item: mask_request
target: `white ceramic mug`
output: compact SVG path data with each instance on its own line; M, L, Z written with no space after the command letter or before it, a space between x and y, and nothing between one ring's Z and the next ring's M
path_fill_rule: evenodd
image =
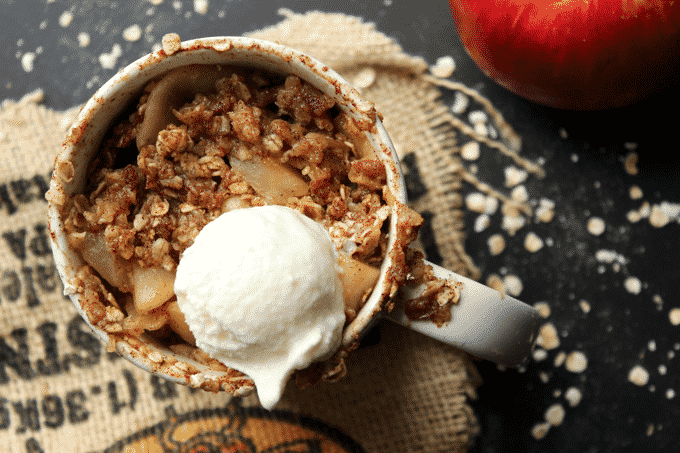
M184 42L178 51L170 55L161 50L141 58L120 71L94 94L80 112L68 135L63 149L57 160L48 199L54 199L82 192L85 185L87 165L98 150L103 137L115 120L138 96L149 81L177 67L194 64L223 64L253 67L276 73L297 75L333 98L339 107L359 122L375 122L374 132L367 132L367 137L386 167L389 189L401 203L406 204L406 191L396 152L372 105L362 100L356 90L334 71L312 57L276 43L241 37L213 37ZM389 249L374 291L356 317L344 330L342 346L347 346L361 338L377 319L384 316L480 357L508 366L517 365L529 355L535 341L540 319L535 309L511 297L433 264L436 277L455 279L464 283L459 303L453 307L452 320L440 328L429 321L409 321L399 303L391 314L387 314L381 305L390 291L389 271L393 264L389 252L394 246L397 216L393 206L390 222ZM49 220L54 258L67 295L100 339L106 342L110 338L106 332L90 323L81 306L81 298L75 289L75 272L84 262L78 252L69 247L57 206L51 202L49 208ZM122 347L117 351L142 368L152 371L146 362L138 360ZM161 352L195 364L186 357L181 357L166 348L151 345ZM59 172L65 162L73 164L73 173L65 176ZM419 289L406 287L403 292L408 299L417 297ZM164 378L187 384L187 379L156 372Z

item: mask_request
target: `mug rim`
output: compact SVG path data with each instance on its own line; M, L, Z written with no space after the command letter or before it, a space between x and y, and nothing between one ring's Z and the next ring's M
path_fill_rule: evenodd
M344 328L341 349L352 347L380 316L384 303L390 295L394 283L390 281L391 269L395 265L390 252L396 245L398 222L398 205L407 203L405 185L396 151L372 103L363 100L357 90L335 71L315 58L282 44L254 38L225 36L200 38L182 42L179 51L169 54L162 49L144 56L126 66L106 82L90 97L77 116L66 137L61 152L57 156L48 194L48 224L55 263L67 295L83 319L103 342L111 340L107 332L91 323L81 304L81 298L73 283L76 270L85 262L67 243L59 208L52 200L69 196L82 189L87 165L99 148L104 135L110 128L115 120L141 91L148 82L175 68L193 64L222 64L258 67L272 72L295 74L333 98L341 109L350 115L364 131L375 152L387 169L387 186L395 200L390 206L389 242L377 282L371 295L352 321ZM118 353L142 369L180 383L189 383L189 377L181 378L153 370L119 341L115 345ZM166 347L159 351L184 361L192 359L176 354ZM73 166L73 175L65 175L60 164L68 162ZM153 349L154 345L144 343ZM221 372L207 370L214 374Z

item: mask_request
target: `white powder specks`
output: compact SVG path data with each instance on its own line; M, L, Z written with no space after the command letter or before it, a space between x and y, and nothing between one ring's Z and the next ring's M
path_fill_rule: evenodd
M639 365L634 366L629 372L628 376L628 380L634 384L640 386L644 386L648 383L649 379L649 373L646 369Z
M114 69L116 65L117 60L122 54L122 50L120 44L114 44L111 52L107 54L108 53L101 54L99 57L99 61L103 69Z
M601 235L605 230L605 224L604 220L598 217L591 217L587 223L587 228L590 233L595 236Z
M84 32L80 32L82 33L79 33L77 39L78 39L79 47L83 48L88 46L90 43L90 35Z
M436 64L429 68L433 75L442 78L447 78L451 76L455 70L455 62L452 56L445 56L437 59Z
M642 286L641 281L636 277L628 277L624 282L624 286L627 291L632 294L636 295L640 293Z
M524 245L525 249L532 253L539 251L544 245L543 240L533 232L529 232L525 238Z
M123 38L128 41L134 42L140 39L142 35L142 28L137 24L132 25L123 30Z
M480 155L480 146L478 142L474 141L470 141L461 147L461 155L463 159L473 161L478 159Z
M680 308L672 308L669 312L669 319L672 325L676 326L680 325Z
M580 373L584 371L587 367L587 358L583 352L577 351L573 351L566 357L565 368L569 371L575 373Z
M574 387L570 387L564 394L564 398L567 400L570 407L574 407L578 405L582 399L582 395L580 390Z
M64 11L60 16L58 20L59 25L62 27L68 27L71 22L72 22L73 18L73 14L69 11Z
M22 67L25 72L30 72L32 71L34 67L35 53L31 52L26 52L21 58L21 63Z

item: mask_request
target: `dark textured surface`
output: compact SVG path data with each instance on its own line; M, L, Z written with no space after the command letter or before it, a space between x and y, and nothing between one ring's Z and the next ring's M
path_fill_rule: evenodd
M476 234L472 228L477 214L466 213L468 236L466 247L483 274L514 274L523 281L522 301L547 301L562 344L544 360L532 362L523 370L498 371L492 363L477 364L484 382L473 405L483 429L472 452L665 452L678 450L680 398L669 391L680 392L680 328L669 323L669 309L680 306L680 225L676 222L659 229L644 219L634 225L625 218L628 211L639 208L642 201L680 203L680 169L676 131L678 90L672 89L630 107L607 112L577 113L544 108L516 97L485 78L466 55L458 39L445 1L412 2L403 0L383 1L211 1L206 16L193 12L193 2L166 0L156 7L148 1L20 1L0 0L3 21L0 75L1 99L18 98L32 89L43 88L47 107L61 109L82 103L118 69L150 51L166 32L178 32L183 40L205 36L238 34L278 22L277 9L339 11L374 21L380 31L398 40L407 51L434 63L439 56L452 55L458 67L452 78L476 89L490 99L523 138L522 154L532 160L544 158L545 179L529 178L525 184L531 199L546 197L556 202L556 215L552 222L527 225L513 237L506 235L507 249L499 256L490 256L485 240L500 231L500 213L494 214L490 228ZM542 421L547 408L559 402L566 410L564 421L539 441L531 437L532 426ZM558 352L582 351L589 360L584 373L572 373L552 363ZM496 187L502 188L502 168L509 163L486 151L477 165ZM622 160L629 152L624 143L638 143L639 174L633 177L624 171ZM594 254L601 249L614 251L628 259L617 272L611 264L598 262ZM531 255L522 242L528 230L553 243ZM641 388L628 381L628 370L639 364L650 372L649 383ZM103 69L98 56L111 52L115 43L122 49L114 69ZM603 218L606 224L606 233L596 237L585 226L592 215ZM134 43L123 39L121 32L133 23L142 26L142 38ZM578 406L570 408L562 394L570 387L578 388L584 397ZM633 275L643 283L639 295L626 291L623 281ZM22 69L22 58L28 51L36 54L31 72ZM627 192L633 183L643 190L643 200L631 200ZM78 33L87 32L92 42L86 47L78 47ZM66 10L74 16L66 27L58 22ZM578 302L586 301L592 309L585 314ZM653 301L659 295L663 304Z

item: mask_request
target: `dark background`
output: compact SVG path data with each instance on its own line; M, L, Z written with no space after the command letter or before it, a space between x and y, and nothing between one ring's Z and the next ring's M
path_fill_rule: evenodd
M666 391L680 392L680 328L669 323L668 310L680 306L680 225L673 223L657 230L645 219L633 225L625 218L628 211L639 208L641 201L680 203L679 146L677 139L677 86L635 105L611 111L583 113L561 111L532 104L504 90L482 74L466 54L458 38L446 2L398 0L292 1L210 0L207 16L194 12L192 0L166 0L158 6L146 1L4 1L0 1L1 20L0 99L17 98L36 88L44 89L46 106L60 110L83 102L117 70L150 51L166 32L178 32L183 40L206 36L236 35L279 22L278 8L285 7L299 13L313 9L348 13L376 23L377 29L394 38L411 54L422 56L432 65L439 56L452 55L457 65L453 78L485 95L523 138L522 155L532 160L544 159L545 179L530 178L525 184L532 200L544 196L556 202L556 216L552 222L529 225L507 240L507 249L499 256L490 256L485 239L500 230L500 213L492 217L492 226L479 234L472 229L476 215L468 211L466 247L485 278L492 273L517 275L525 286L519 298L527 302L547 301L561 341L560 347L548 352L547 360L533 362L521 370L502 371L486 361L477 364L484 382L473 405L482 429L472 452L677 452L679 439L680 395L670 398ZM553 403L561 403L567 412L563 423L538 441L532 437L531 430ZM557 353L582 350L588 358L587 370L577 374L552 364ZM502 189L502 179L493 181L509 163L488 152L476 164L485 171L479 174ZM596 250L613 250L629 260L617 271L595 259ZM553 244L532 255L525 250L522 240L529 229ZM630 176L623 169L623 159L629 152L624 143L637 143L639 175ZM628 381L628 371L637 364L650 371L649 383L641 388ZM110 52L116 42L123 50L114 69L102 69L98 56ZM593 215L604 219L608 228L599 238L587 232L586 221ZM142 25L143 37L134 43L123 40L122 31L134 23ZM584 397L578 406L571 408L562 395L570 387L577 387ZM622 284L628 276L637 276L643 284L640 294L629 294ZM22 69L21 58L27 51L36 53L32 71ZM631 200L627 192L634 183L644 191L643 200ZM87 31L92 42L81 49L77 35ZM58 21L66 10L73 18L65 28ZM578 304L586 300L592 308L586 315ZM664 303L653 302L658 295ZM560 137L563 128L568 138Z

